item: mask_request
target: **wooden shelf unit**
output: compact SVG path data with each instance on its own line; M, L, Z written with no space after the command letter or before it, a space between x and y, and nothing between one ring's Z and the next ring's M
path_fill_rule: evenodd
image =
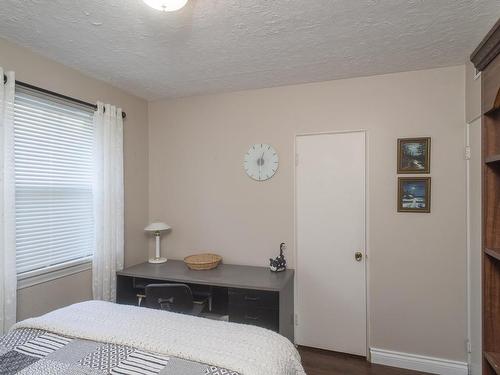
M500 107L496 107L498 108L493 108L483 114L486 116L494 119L499 117L500 115Z
M485 157L484 163L485 162L487 164L491 164L500 162L500 154L496 154L489 156Z
M482 119L482 140L483 170L482 175L483 213L482 244L483 242L482 261L482 324L483 375L495 375L500 374L500 115L500 19L479 45L471 56L471 60L477 69L481 71L481 109L483 114Z
M484 354L485 358L488 363L493 369L495 373L500 375L500 353L486 352Z
M500 261L500 250L496 249L494 249L484 248L484 253L493 258L499 261Z

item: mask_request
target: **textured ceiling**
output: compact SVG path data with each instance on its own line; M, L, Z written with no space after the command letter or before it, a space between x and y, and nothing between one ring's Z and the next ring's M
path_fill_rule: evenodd
M150 100L225 91L274 86L462 64L500 15L500 0L191 0L186 8L176 13L162 13L149 8L140 0L2 0L0 8L0 36L125 90Z

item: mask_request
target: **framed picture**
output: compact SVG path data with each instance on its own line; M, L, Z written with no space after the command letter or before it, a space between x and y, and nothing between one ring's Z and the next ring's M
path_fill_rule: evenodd
M430 173L430 161L431 139L430 137L426 137L422 138L408 138L398 139L398 161L397 174L416 174L420 173L425 174Z
M431 177L398 177L398 212L414 212L429 213L430 211L431 195Z

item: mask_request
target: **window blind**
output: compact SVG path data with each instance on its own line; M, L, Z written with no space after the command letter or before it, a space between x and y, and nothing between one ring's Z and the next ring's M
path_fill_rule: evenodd
M93 195L92 191L93 173L93 113L91 109L80 107L49 95L16 86L14 114L15 152L16 215L16 258L18 275L47 270L54 266L89 257L93 254L94 240Z

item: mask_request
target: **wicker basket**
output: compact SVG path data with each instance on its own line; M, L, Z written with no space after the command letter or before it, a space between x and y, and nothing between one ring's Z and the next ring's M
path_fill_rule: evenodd
M222 257L218 255L209 253L199 254L189 256L183 259L184 261L189 268L193 270L208 270L216 268L221 261L222 261Z

